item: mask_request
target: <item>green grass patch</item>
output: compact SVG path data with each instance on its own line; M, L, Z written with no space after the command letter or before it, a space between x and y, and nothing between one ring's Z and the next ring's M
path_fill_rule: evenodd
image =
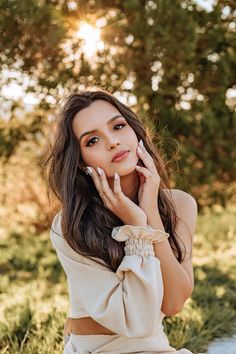
M66 278L64 274L49 240L49 232L38 235L26 229L12 230L2 228L0 236L0 273L1 277L0 288L0 354L6 353L17 354L44 354L63 353L63 329L68 309L68 304ZM236 330L236 294L235 290L236 272L236 248L235 244L236 224L236 206L231 206L226 209L216 206L210 210L205 210L204 214L199 215L197 229L194 242L194 258L195 287L192 297L188 299L182 312L174 317L166 317L163 323L171 345L177 348L185 347L196 353L205 352L210 341L214 339L234 334Z

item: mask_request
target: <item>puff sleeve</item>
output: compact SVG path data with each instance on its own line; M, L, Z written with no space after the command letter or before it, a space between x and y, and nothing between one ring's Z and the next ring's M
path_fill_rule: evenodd
M160 242L165 239L169 235L148 227L125 225L113 228L111 236L119 242L125 241L125 254L116 272L112 272L104 267L97 267L96 263L83 263L69 256L61 249L56 249L60 261L67 275L68 284L70 293L76 294L89 316L99 323L117 334L129 337L146 337L152 334L159 319L163 296L163 284L159 258L154 257L153 242Z

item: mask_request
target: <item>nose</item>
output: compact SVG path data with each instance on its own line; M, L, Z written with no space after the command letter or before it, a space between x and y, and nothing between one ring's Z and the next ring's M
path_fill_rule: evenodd
M120 145L120 143L116 138L115 140L114 138L110 140L107 144L107 145L110 151L111 150L115 148Z

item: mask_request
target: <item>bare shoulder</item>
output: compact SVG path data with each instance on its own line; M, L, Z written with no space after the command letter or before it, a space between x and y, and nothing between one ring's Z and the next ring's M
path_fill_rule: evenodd
M198 210L198 208L197 203L194 197L190 194L184 191L177 189L163 189L169 194L170 194L173 200L176 210L178 216L182 218L187 212L187 215L191 214L196 217Z

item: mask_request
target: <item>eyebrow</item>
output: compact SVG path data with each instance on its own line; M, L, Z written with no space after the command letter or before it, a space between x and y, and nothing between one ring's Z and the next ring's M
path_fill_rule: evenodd
M80 136L79 141L80 143L81 139L86 135L90 135L88 134L94 133L98 131L98 129L96 129L89 131L85 132ZM120 114L117 115L113 117L107 121L107 125L109 124L119 117L124 117Z

